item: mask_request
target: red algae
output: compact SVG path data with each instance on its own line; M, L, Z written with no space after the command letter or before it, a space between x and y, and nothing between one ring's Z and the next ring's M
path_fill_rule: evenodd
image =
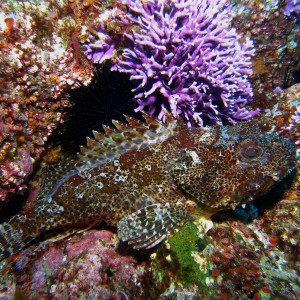
M17 276L16 282L21 293L28 299L62 299L69 296L73 299L89 299L93 298L104 299L106 296L111 299L123 299L124 295L138 299L145 299L147 292L143 290L143 282L148 280L148 272L145 268L145 263L138 263L134 257L120 254L116 251L115 236L112 232L105 230L92 230L85 233L76 235L68 239L59 241L54 243L48 242L39 248L32 246L14 257L10 260L11 268Z
M99 243L99 239L100 241L106 244L111 243L111 239L112 239L114 235L112 232L108 231L100 231L102 232L95 231L91 231L88 236L84 236L79 240L75 240L67 245L66 250L67 260L72 260L73 258L78 256L92 247L94 247Z
M0 75L0 122L5 126L1 126L0 143L0 160L1 164L0 171L0 208L6 204L14 195L24 193L27 188L27 180L45 150L45 144L53 132L54 128L64 119L61 112L68 102L60 97L65 88L73 84L77 79L87 83L91 79L93 67L84 59L73 71L74 55L74 49L68 45L68 38L71 42L70 31L76 29L73 19L74 17L58 4L42 1L37 5L29 1L9 3L4 1L0 6L2 12L0 17L3 22L0 27L1 49L0 57L2 64ZM26 163L18 163L25 156L31 159ZM15 169L14 174L10 174L11 167ZM54 84L53 80L54 76L56 80Z

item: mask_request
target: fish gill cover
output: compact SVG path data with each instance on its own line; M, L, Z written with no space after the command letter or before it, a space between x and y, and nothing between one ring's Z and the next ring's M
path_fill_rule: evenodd
M127 0L122 2L127 5L129 12L126 17L134 26L130 33L124 33L128 40L128 48L124 49L113 68L131 75L131 80L135 80L137 85L134 91L138 106L137 110L145 110L151 114L157 115L160 119L164 119L164 108L170 110L174 116L182 116L189 125L197 124L201 126L218 122L233 123L237 120L248 119L257 114L258 110L252 111L244 108L254 95L248 78L252 73L251 57L255 54L252 42L247 38L241 43L241 38L235 29L230 28L231 19L225 6L227 1L208 1L202 0L190 1L186 0L172 1L161 0L139 1ZM94 61L100 63L113 55L113 42L106 33L102 25L98 27L99 33L104 36L104 42L97 45L93 43L86 45L86 55Z

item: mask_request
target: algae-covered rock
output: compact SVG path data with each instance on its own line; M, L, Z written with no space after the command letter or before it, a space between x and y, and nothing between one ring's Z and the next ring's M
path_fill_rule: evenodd
M165 246L159 249L152 263L153 276L156 283L164 292L161 296L164 299L203 299L211 296L215 294L213 284L213 279L211 275L211 262L209 258L209 254L212 250L206 237L200 237L197 226L193 222L188 222L177 232L169 239Z
M201 251L207 246L207 242L205 238L202 239L201 240L197 234L197 228L194 224L190 222L185 225L179 232L172 237L169 241L171 252L171 256L174 262L178 267L178 275L185 287L194 284L198 286L200 290L206 290L208 293L208 289L205 283L205 280L207 276L207 273L200 270L199 265L195 260L194 256L195 252Z

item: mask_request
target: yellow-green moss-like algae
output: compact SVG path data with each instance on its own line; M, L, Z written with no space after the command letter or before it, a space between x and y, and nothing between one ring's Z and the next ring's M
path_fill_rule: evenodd
M198 230L196 226L191 222L187 222L179 232L169 239L170 246L172 259L178 268L178 275L184 286L197 285L200 291L205 293L209 295L211 291L207 286L205 282L206 278L209 274L201 271L199 266L194 259L192 253L203 250L207 246L207 242L205 238L201 239L199 237L197 234Z

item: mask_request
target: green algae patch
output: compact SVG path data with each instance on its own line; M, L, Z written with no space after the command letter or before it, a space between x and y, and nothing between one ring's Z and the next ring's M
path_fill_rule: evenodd
M210 294L210 290L206 284L206 279L208 275L200 270L199 264L194 260L193 253L201 251L205 249L208 243L205 238L201 239L197 236L198 231L197 227L191 222L189 222L184 225L182 229L172 237L169 240L170 247L172 259L176 265L178 269L178 276L180 280L182 280L183 285L187 287L193 285L197 285L200 291L206 294Z

